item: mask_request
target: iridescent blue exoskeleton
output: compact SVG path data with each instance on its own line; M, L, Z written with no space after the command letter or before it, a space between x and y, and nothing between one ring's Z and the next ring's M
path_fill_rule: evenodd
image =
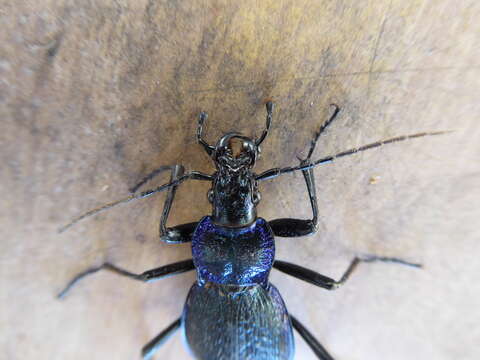
M294 343L292 327L296 329L321 360L334 359L295 317L289 314L278 291L269 281L269 274L272 267L300 279L329 290L335 289L346 281L360 262L384 261L413 266L421 266L400 259L375 256L355 257L339 281L330 278L303 267L275 259L275 237L297 237L312 234L316 231L318 210L313 171L314 167L339 158L386 144L423 136L440 134L445 132L432 132L401 136L355 148L314 161L310 161L317 142L322 133L340 112L335 104L332 116L323 124L311 143L307 156L297 166L271 169L257 175L253 169L260 152L260 146L268 134L272 119L273 103L268 101L266 128L257 140L237 133L227 133L213 146L203 139L203 126L207 117L206 113L201 113L197 130L197 139L214 163L217 170L211 175L194 171L185 173L182 165L162 166L148 175L131 190L132 195L90 211L76 218L59 231L63 231L80 220L121 203L146 197L164 190L168 191L160 223L160 239L168 243L192 242L192 259L168 265L139 274L135 274L108 263L87 270L75 277L58 296L62 298L78 280L101 269L109 270L120 275L143 281L150 281L196 269L197 279L191 288L186 300L182 316L146 345L142 352L144 358L149 358L169 336L181 327L192 356L200 360L288 360L294 357ZM261 198L258 186L259 182L295 171L303 171L312 211L312 219L283 218L267 221L257 216L257 205ZM211 182L212 186L207 195L212 207L212 214L204 217L200 221L167 228L166 223L178 185L189 179ZM137 193L138 189L148 181L164 171L171 171L171 181L154 189Z

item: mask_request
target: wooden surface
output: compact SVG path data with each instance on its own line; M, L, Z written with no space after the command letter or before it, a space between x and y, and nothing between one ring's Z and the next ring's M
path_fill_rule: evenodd
M207 137L212 143L226 131L234 130L258 136L264 124L264 102L271 97L277 104L271 133L265 142L258 169L296 164L296 156L306 149L313 134L327 117L332 101L342 107L342 113L320 141L315 158L384 138L421 131L455 129L453 134L401 143L343 159L315 170L321 217L318 234L308 238L277 240L277 258L298 263L338 279L354 255L368 253L400 257L425 264L424 271L386 264L363 265L344 288L331 293L272 271L272 280L281 291L291 313L301 320L339 360L461 359L472 360L480 358L479 272L480 128L480 88L479 3L475 1L263 1L52 1L0 0L0 92L1 228L0 359L138 359L141 347L180 315L194 273L174 277L152 284L141 284L103 272L84 281L62 302L54 296L76 273L107 260L137 272L190 257L189 245L168 245L158 242L158 222L164 195L118 207L79 224L61 236L55 230L81 212L128 194L128 188L160 164L182 163L189 169L212 171L212 165L195 141L196 117L200 110L208 111ZM301 173L263 184L260 214L267 219L288 215L311 216ZM210 211L206 198L207 184L190 182L179 189L170 224L194 221ZM158 352L156 359L189 359L178 333ZM315 359L305 344L297 337L297 359Z

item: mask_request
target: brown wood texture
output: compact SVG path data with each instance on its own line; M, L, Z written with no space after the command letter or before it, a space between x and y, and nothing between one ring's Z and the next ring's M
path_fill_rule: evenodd
M236 130L248 135L259 135L264 125L266 99L273 99L277 104L271 133L266 140L257 170L296 164L296 155L304 153L315 131L328 116L330 102L340 105L343 112L321 140L314 158L389 137L422 131L454 129L456 133L410 141L348 157L315 169L320 211L320 229L314 237L277 240L277 258L306 266L338 279L356 253L395 256L424 263L423 271L387 264L362 265L343 289L331 293L273 271L272 281L280 290L291 313L301 320L338 360L397 359L471 360L480 358L479 264L480 136L480 89L479 2L470 0L308 1L184 1L108 0L98 1L0 0L0 120L1 202L0 359L138 359L141 347L181 314L183 303L194 278L194 272L147 285L101 272L80 283L63 302L54 296L76 273L106 261L137 272L191 257L189 245L168 245L158 242L158 222L164 195L124 205L82 222L61 236L55 229L86 210L127 195L129 188L158 165L180 163L191 169L212 172L212 164L195 141L196 118L201 109L208 112L207 137L211 143L227 131ZM267 219L292 215L305 218L311 215L302 176L297 173L263 184L260 215ZM210 212L205 183L189 182L180 187L169 224L193 221ZM155 359L189 359L178 332L158 353ZM297 359L315 359L305 344L297 337ZM166 182L165 175L150 184Z

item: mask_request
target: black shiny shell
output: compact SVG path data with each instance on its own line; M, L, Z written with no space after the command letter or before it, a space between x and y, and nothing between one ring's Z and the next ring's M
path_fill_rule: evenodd
M203 286L194 283L189 293L184 309L182 320L185 338L192 355L199 360L292 360L294 352L294 343L291 322L283 301L277 289L271 283L265 288L259 285L249 286L236 286L208 283Z

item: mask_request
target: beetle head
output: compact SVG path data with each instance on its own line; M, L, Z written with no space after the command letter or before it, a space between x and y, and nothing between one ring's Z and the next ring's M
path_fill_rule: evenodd
M204 112L200 113L197 129L197 140L203 147L206 152L214 161L218 169L236 172L242 169L251 169L254 165L260 153L260 146L267 135L271 124L273 108L274 104L269 100L266 104L267 112L266 126L259 138L255 140L237 133L232 132L227 134L220 138L215 147L207 143L203 138L203 127L208 115Z
M226 135L222 136L215 147L215 149L212 153L212 158L218 167L230 171L236 172L242 169L248 169L254 166L260 151L254 140L237 133L227 133Z

